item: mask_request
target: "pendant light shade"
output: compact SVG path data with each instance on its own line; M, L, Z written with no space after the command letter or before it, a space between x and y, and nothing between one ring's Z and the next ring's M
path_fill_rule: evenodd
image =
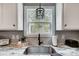
M43 19L44 17L44 12L45 12L44 8L41 8L41 2L39 5L39 8L36 9L36 18L39 19Z

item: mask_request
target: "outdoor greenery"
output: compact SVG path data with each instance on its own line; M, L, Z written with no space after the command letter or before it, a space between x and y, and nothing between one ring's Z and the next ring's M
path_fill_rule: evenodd
M52 23L51 19L51 15L53 15L49 12L47 12L51 10L52 9L45 10L45 15L43 19L37 19L36 16L35 9L29 9L27 10L28 14L28 18L27 16L29 27L30 34L31 33L36 33L41 32L42 33L46 33L50 32L51 28L50 30L51 21Z

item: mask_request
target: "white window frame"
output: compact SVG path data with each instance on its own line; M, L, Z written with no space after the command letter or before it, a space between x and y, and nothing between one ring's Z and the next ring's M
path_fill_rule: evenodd
M37 33L29 33L28 28L28 19L27 21L26 19L25 23L27 23L27 26L25 25L27 28L28 29L23 30L27 32L24 32L24 35L35 34L39 34ZM26 6L27 10L29 8L38 8L40 6ZM53 26L51 21L51 32L50 30L51 33L40 33L43 34L51 34L52 35L52 28ZM48 7L50 6L44 6L45 8L50 9L52 9L52 6ZM49 23L50 23L50 22L49 21ZM54 34L55 34L55 33L54 32ZM43 6L42 6L42 7L43 7Z
M36 33L31 33L30 29L31 30L31 27L29 26L29 23L48 23L50 25L51 28L50 28L49 32L41 32L41 34L52 34L52 20L45 22L45 21L40 21L40 22L37 22L37 21L28 21L28 19L27 19L27 34L38 34L39 32ZM27 18L29 18L27 17Z

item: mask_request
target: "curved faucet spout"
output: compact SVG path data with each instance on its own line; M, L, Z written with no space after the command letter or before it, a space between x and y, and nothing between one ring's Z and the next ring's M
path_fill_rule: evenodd
M40 32L38 35L38 41L39 39L38 45L40 45L44 42L40 42Z

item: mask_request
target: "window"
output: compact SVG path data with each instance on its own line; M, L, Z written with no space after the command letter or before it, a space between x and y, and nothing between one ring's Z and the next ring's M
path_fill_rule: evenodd
M42 19L37 19L36 16L36 8L38 7L32 8L24 7L24 19L27 20L26 23L27 27L26 25L27 29L25 30L27 30L27 34L33 34L37 33L46 34L52 34L52 27L54 26L55 27L52 22L53 22L54 19L55 21L55 7L49 8L44 8L45 10L45 17ZM54 23L55 23L55 22L54 21Z

